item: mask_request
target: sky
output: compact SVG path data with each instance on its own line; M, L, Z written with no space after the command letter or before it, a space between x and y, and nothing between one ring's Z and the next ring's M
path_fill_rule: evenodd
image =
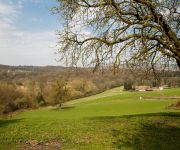
M61 62L57 62L58 56L56 53L57 49L55 46L57 42L56 31L62 28L61 18L57 15L51 15L50 8L57 5L56 0L0 0L0 64L11 65L36 65L40 66L51 65L62 65Z

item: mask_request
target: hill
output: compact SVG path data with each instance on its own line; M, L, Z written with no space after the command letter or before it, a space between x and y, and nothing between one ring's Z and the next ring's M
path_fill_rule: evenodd
M177 102L177 100L171 99L142 99L146 96L153 97L162 96L171 97L175 95L180 97L180 88L168 89L163 91L143 92L125 92L120 88L116 88L109 91L93 96L66 103L62 109L58 109L54 107L47 107L36 110L26 111L8 119L0 119L0 149L34 149L38 150L43 149L53 149L72 150L76 149L81 150L115 150L119 149L130 150L176 150L180 148L180 111L166 108L171 104Z

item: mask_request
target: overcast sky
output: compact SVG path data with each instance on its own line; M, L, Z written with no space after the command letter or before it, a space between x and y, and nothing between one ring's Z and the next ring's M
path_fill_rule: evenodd
M61 28L61 23L60 18L51 14L49 10L51 7L56 5L56 0L0 0L0 64L13 65L61 65L61 63L54 60L59 56L55 55L56 50L55 46L56 44L56 40L55 31Z

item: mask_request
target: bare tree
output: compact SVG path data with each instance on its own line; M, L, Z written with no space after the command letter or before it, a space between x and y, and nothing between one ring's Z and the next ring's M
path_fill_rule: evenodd
M136 63L141 61L145 61L153 67L155 63L167 61L176 62L180 68L180 4L179 0L58 0L59 6L53 8L53 13L61 14L64 18L64 29L58 32L59 38L59 53L61 54L61 58L72 65L81 62L84 64L90 64L96 68L101 65L108 64L114 64L115 69L123 62L127 62Z
M58 79L52 87L51 91L52 99L54 102L54 104L58 104L61 109L63 103L68 100L69 94L68 88L66 86L67 83L66 82L64 79L59 79L59 81Z

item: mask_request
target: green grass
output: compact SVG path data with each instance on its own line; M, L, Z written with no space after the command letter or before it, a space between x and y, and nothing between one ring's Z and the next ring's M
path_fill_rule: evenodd
M66 150L115 150L119 149L126 150L180 150L180 111L167 109L167 106L178 101L169 99L163 100L146 100L144 99L140 100L140 97L151 96L157 96L161 95L166 96L180 96L180 88L170 89L159 92L160 91L146 92L125 92L120 88L116 88L97 95L72 101L65 104L65 108L60 110L56 110L48 108L44 108L24 112L10 119L0 119L0 149L4 150L9 149L17 149L23 145L27 140L36 140L40 142L45 142L58 141L61 145L61 149Z

